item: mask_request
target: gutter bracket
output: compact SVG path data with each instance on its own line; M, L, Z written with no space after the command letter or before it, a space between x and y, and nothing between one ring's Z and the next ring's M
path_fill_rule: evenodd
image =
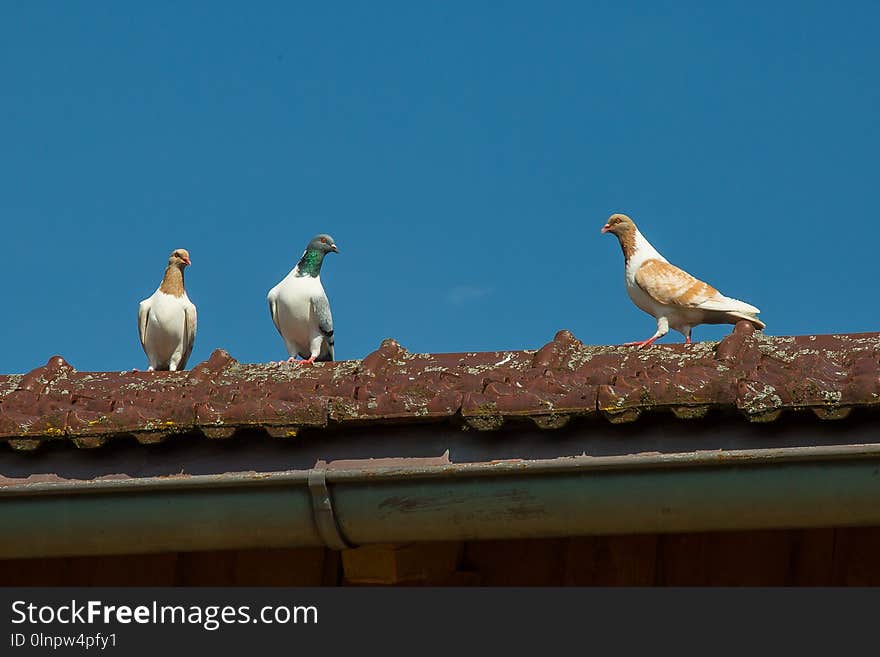
M328 548L339 551L355 547L344 538L335 515L332 498L326 481L325 468L314 468L308 471L308 485L312 501L313 515L319 536Z

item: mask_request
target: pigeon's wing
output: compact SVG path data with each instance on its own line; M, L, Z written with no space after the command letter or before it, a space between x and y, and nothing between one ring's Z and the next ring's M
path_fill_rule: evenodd
M278 331L282 338L284 337L280 327L278 319L277 306L277 300L275 295L270 292L267 298L270 314L277 331Z
M759 309L749 304L723 295L716 289L679 268L667 262L652 259L646 261L637 271L635 277L636 283L650 296L656 301L663 304L709 311L740 313L751 315L759 313Z
M689 308L709 308L717 300L726 299L716 289L672 264L655 259L651 259L644 262L636 272L635 279L640 288L658 303Z
M184 352L178 365L178 369L184 369L192 351L196 334L197 326L197 313L195 305L191 303L185 307L184 324Z
M331 356L333 355L334 337L333 321L328 298L325 294L321 294L312 298L312 309L320 331L325 338L327 342Z
M139 336L142 346L146 353L146 335L148 322L150 311L150 304L148 299L140 302L138 313L138 324Z

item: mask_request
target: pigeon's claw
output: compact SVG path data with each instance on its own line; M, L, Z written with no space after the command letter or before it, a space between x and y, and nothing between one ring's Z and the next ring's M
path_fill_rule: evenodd
M653 337L646 340L640 341L630 342L624 343L624 346L634 346L643 347L648 346L658 339L657 337Z

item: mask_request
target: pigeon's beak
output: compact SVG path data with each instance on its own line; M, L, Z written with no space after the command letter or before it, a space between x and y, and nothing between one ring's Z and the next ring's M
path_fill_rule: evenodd
M603 235L611 230L611 226L608 224L606 224L602 227L601 232Z
M183 260L186 265L189 266L191 265L191 261L189 257L187 257L183 258Z
M339 252L339 250L335 244L335 243L330 245L330 250L338 254Z

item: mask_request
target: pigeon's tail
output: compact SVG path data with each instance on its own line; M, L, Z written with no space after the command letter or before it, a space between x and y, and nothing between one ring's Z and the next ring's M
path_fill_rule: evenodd
M759 330L765 328L765 324L756 317L761 312L757 307L742 301L728 297L727 299L729 306L727 311L730 316L735 319L743 319L752 323L755 328Z
M704 310L708 310L736 314L741 314L754 316L760 313L760 310L756 307L737 299L718 294L701 302L698 307Z
M740 300L719 294L714 297L706 300L698 306L701 310L714 312L719 314L717 318L725 323L731 323L735 324L740 319L748 321L753 324L756 329L763 329L766 325L756 317L761 312L758 308ZM721 323L719 322L710 320L709 323Z
M759 330L763 329L767 326L753 314L734 312L728 312L727 315L735 321L730 322L735 324L737 319L745 320L753 324L754 327Z

